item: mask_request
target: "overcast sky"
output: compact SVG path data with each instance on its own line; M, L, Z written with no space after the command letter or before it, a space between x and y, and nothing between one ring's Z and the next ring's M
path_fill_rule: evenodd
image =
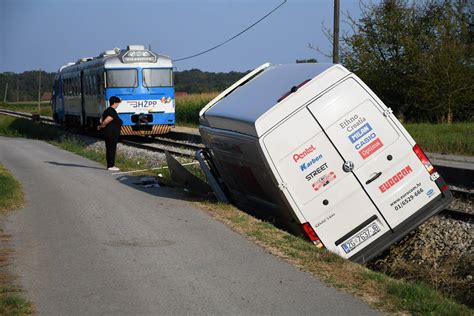
M26 70L42 69L52 73L62 65L83 57L96 56L102 51L116 47L124 48L129 44L151 45L152 50L177 59L201 52L228 39L256 21L283 1L280 0L95 0L0 0L0 71L22 72ZM224 46L207 54L174 64L178 70L197 68L207 71L225 72L233 70L240 71L251 69L266 62L277 63L291 63L298 59L316 58L320 61L331 61L308 47L309 42L331 54L331 45L322 32L322 23L332 28L334 0L289 0L282 7L252 29ZM340 0L342 13L349 12L354 16L359 16L359 0ZM349 30L344 23L345 17L341 14L341 29Z

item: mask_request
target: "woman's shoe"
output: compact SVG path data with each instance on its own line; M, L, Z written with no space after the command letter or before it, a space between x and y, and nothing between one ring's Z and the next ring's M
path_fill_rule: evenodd
M114 166L112 167L107 168L107 170L112 171L119 171L121 170L117 167Z

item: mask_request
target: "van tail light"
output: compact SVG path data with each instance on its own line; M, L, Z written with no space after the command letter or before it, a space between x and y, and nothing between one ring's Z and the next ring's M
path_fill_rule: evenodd
M426 169L429 173L430 175L434 173L436 171L434 167L431 163L428 158L425 154L421 148L417 143L413 148L413 150Z
M310 223L307 222L301 225L304 231L310 240L319 248L324 248L324 246L323 244L314 230L310 224Z
M445 184L439 189L443 192L444 192L448 190L449 188L450 187L446 184Z
M311 79L307 79L299 84L300 85L294 86L287 92L277 100L277 103L280 102L291 94L295 92L304 85L310 81L311 81Z

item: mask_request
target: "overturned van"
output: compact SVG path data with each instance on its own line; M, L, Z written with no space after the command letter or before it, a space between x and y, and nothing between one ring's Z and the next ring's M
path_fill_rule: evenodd
M200 113L200 132L207 151L207 160L212 172L228 198L241 205L249 205L293 231L303 232L319 247L325 247L343 257L359 262L366 262L444 208L452 199L448 186L435 170L421 149L381 100L355 75L340 65L328 64L300 64L278 65L264 64L237 82L209 103Z

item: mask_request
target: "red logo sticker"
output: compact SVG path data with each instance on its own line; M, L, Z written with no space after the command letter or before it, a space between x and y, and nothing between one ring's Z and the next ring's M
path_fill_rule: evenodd
M359 153L364 160L367 158L379 149L383 147L383 144L379 138L377 138L372 142L361 150L360 149Z
M409 174L413 172L412 168L409 166L407 166L398 172L388 180L378 187L383 194L385 192L395 185L399 182Z

